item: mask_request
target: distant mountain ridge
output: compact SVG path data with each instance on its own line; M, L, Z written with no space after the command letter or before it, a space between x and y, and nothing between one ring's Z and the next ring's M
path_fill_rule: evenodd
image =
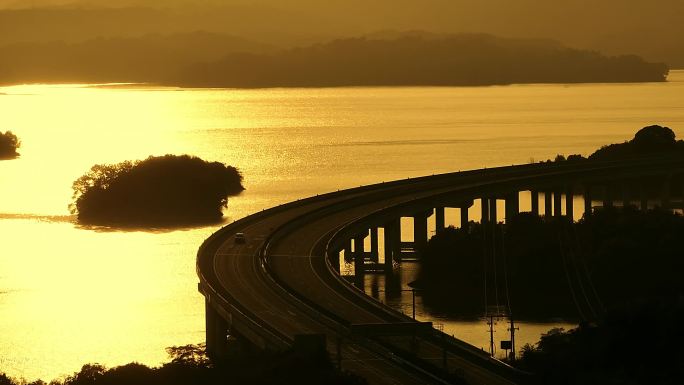
M666 62L674 68L684 68L684 5L682 0L554 0L493 0L483 1L461 0L290 0L286 2L271 0L0 0L0 44L62 40L69 43L84 41L98 37L138 37L148 33L171 34L200 30L243 37L285 47L293 47L323 42L342 37L365 35L380 30L425 30L443 33L464 33L481 32L506 37L554 39L572 48L596 50L609 55L636 54L649 61Z
M323 87L346 86L462 86L525 83L633 82L665 82L669 69L664 63L649 63L634 55L610 57L591 51L571 49L553 42L535 39L506 39L484 34L462 34L425 37L413 34L394 39L385 40L362 37L335 40L331 42L264 55L248 54L232 54L220 61L192 65L178 79L184 86L255 87Z
M184 68L200 61L216 61L233 52L267 53L277 49L270 45L238 37L220 34L197 31L168 35L150 34L139 37L118 37L98 38L76 43L67 43L59 41L51 42L18 43L0 46L0 84L33 83L69 83L148 82L164 84L172 83L178 79L178 73Z
M649 63L636 56L607 57L592 51L571 49L551 40L501 38L486 34L435 34L417 31L373 35L369 37L337 39L326 43L284 50L265 44L222 34L199 32L164 35L150 34L140 37L99 38L77 43L50 42L18 43L0 47L0 84L27 83L74 83L139 82L192 87L234 87L239 88L282 87L383 86L448 86L526 83L629 82L666 81L668 67L661 63Z

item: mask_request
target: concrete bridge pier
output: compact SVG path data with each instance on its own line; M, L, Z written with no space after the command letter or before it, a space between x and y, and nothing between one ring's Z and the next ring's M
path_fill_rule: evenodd
M208 299L205 299L205 310L206 314L205 318L206 340L206 349L208 357L214 361L224 360L228 354L228 343L227 339L229 327L228 323L211 305Z
M352 246L353 246L352 240L351 238L345 241L344 253L344 256L345 262L351 262L353 258L353 250Z
M365 272L365 258L364 241L367 234L357 234L354 238L354 250L353 254L354 262L354 268L355 276L359 276Z
M413 215L414 225L414 241L416 251L424 250L427 244L428 240L428 219L432 212L433 211L427 212L420 212Z
M535 190L530 190L531 198L531 213L538 216L540 212L539 211L539 191Z
M560 188L556 188L553 193L553 206L554 216L558 217L562 216L562 189Z
M548 190L544 192L544 215L546 218L550 218L553 214L553 193Z
M445 228L445 207L436 207L435 210L435 234L441 234Z
M505 197L505 222L507 223L514 217L519 213L519 192L515 191Z
M481 198L481 224L485 224L488 223L491 217L490 210L490 199L486 197L482 197L484 198Z
M460 217L461 228L463 229L467 229L468 228L469 218L469 208L473 206L473 202L471 199L470 201L462 203L459 205Z
M565 202L566 211L566 215L572 222L574 219L574 196L573 187L571 186L567 186L565 190L566 201Z
M370 248L371 246L370 255L370 260L375 263L379 263L379 232L378 227L375 226L370 228Z
M332 250L332 254L328 254L330 259L330 262L334 270L339 274L341 269L340 256L343 251L343 249Z
M386 223L384 226L384 261L385 273L391 274L393 270L393 262L396 260L400 260L400 251L401 231L400 220L398 219Z
M592 203L592 187L588 185L585 185L584 188L583 196L584 200L584 215L587 216L591 215L593 210Z
M496 197L486 197L481 199L481 203L482 207L481 206L482 215L481 222L482 224L491 223L498 223L497 216L498 218L497 201Z

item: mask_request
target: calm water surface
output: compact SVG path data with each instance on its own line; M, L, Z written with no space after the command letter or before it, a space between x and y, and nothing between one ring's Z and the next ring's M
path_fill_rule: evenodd
M237 166L244 172L246 192L231 199L224 216L231 221L280 203L338 189L407 177L547 159L558 153L588 153L601 144L628 140L639 127L656 123L671 126L680 137L684 132L684 72L674 71L666 84L525 85L467 88L368 88L237 90L183 90L168 88L53 86L0 87L0 131L13 130L22 140L21 159L0 162L0 369L15 377L51 379L78 370L83 363L98 362L110 366L136 361L154 366L166 360L165 347L203 341L204 326L203 299L196 291L195 254L199 245L217 227L151 231L116 231L109 229L83 228L75 224L68 211L72 182L92 165L173 153L187 153ZM418 317L444 324L444 330L478 346L487 346L488 336L483 322L463 322L434 315L419 306ZM558 324L520 324L519 342L535 342L541 333ZM410 313L410 292L390 303ZM401 272L403 285L410 281L416 266L406 265ZM506 337L505 325L498 326L497 340Z

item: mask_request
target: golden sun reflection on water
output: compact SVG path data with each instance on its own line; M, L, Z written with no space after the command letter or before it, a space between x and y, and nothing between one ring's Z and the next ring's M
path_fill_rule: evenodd
M188 285L189 272L194 271L194 255L196 248L212 230L206 229L164 233L75 231L71 223L38 223L22 220L0 220L0 231L5 235L12 229L12 239L3 239L3 254L13 257L0 259L0 287L13 289L0 295L0 311L3 315L0 366L8 372L32 377L38 375L49 379L57 373L54 368L77 368L88 362L102 362L111 365L138 361L153 364L163 362L166 358L162 345L196 343L203 338L203 304L201 296ZM34 344L42 345L36 350Z
M99 362L110 366L135 361L155 366L167 358L163 347L203 341L204 329L203 298L197 293L194 260L198 246L216 227L164 232L120 231L93 231L76 226L66 210L71 196L71 183L95 164L146 158L150 155L191 154L237 166L244 172L246 192L230 199L226 215L228 221L294 199L358 185L422 175L546 159L558 153L585 153L605 143L628 140L638 128L655 123L671 126L680 136L684 129L684 72L673 72L673 82L665 84L595 85L529 85L504 87L420 88L375 88L239 90L180 90L168 88L53 86L0 87L0 130L12 130L23 140L20 159L0 162L0 370L18 377L50 379L77 370L86 362ZM477 345L486 337L480 324L467 325L440 319L447 329ZM543 325L528 325L530 339L548 329Z

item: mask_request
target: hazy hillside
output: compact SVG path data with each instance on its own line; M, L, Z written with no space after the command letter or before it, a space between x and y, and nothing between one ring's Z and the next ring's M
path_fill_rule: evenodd
M635 56L606 57L591 51L573 50L549 40L505 39L483 34L438 35L420 32L375 34L375 38L370 37L334 40L328 43L280 51L266 45L224 35L196 32L166 36L148 35L138 38L100 38L78 43L18 43L0 47L0 83L119 82L137 82L204 87L293 87L383 85L479 85L523 83L617 82L664 81L668 71L664 64L648 63Z
M138 36L149 33L165 34L201 30L236 35L280 45L292 46L325 41L335 38L367 34L379 30L425 30L443 33L489 33L504 37L545 38L558 40L572 47L598 50L607 54L637 54L651 61L663 61L675 68L684 68L684 2L680 0L555 0L493 0L481 1L459 0L376 0L371 2L360 0L293 0L285 2L273 0L71 0L0 0L0 32L0 45L20 41L47 41L51 40L82 41L101 36Z
M178 83L189 86L256 87L364 86L371 85L480 85L523 83L621 82L644 81L664 81L669 70L663 63L648 63L635 56L606 57L595 52L570 49L551 42L535 40L519 40L498 38L488 35L452 35L439 38L405 37L388 40L377 40L362 38L338 40L325 44L285 51L275 55L233 54L220 61L192 66L180 76Z
M175 81L180 71L190 65L201 61L215 61L223 58L230 53L239 52L262 53L271 51L275 48L268 45L230 36L203 32L196 32L172 35L149 35L133 38L99 38L77 43L51 42L16 43L0 47L0 84L48 82L145 82L168 83Z

